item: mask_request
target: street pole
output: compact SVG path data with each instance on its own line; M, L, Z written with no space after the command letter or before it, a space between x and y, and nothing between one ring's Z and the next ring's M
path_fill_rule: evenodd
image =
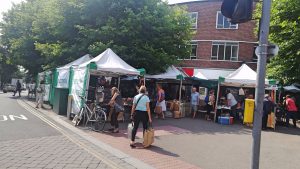
M252 141L252 150L251 169L259 169L260 147L261 139L262 117L263 106L263 102L265 91L265 86L266 66L267 54L268 44L268 40L269 30L270 20L271 0L263 0L262 14L261 19L260 27L259 48L259 52L257 66L257 78L256 82L255 103L255 108L254 121L252 135L253 140Z

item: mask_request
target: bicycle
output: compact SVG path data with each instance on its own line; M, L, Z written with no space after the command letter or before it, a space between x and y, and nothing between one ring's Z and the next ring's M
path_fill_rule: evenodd
M89 122L91 122L98 126L96 127L98 128L97 130L95 125L95 130L98 131L103 131L107 118L105 110L100 106L95 104L95 106L93 110L90 109L86 102L84 102L84 104L77 115L73 118L73 122L75 126L78 126L82 120L83 119L85 119L85 128ZM82 96L79 96L81 99L86 100L86 98Z

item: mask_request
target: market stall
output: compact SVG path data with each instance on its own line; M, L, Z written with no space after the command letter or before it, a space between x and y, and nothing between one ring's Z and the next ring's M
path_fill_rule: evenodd
M155 106L156 99L156 95L155 84L161 84L162 87L165 91L165 98L167 106L167 110L166 115L167 117L171 117L173 116L171 112L172 110L175 115L176 112L176 117L179 117L179 113L181 118L189 114L190 112L190 105L188 102L190 94L191 90L191 81L184 79L188 77L184 72L172 65L172 66L168 67L165 73L154 75L145 75L146 80L153 80L150 84L146 82L149 90L149 95L151 99L152 97L152 102Z
M71 106L70 113L74 114L78 113L82 105L85 100L82 100L80 96L85 96L88 100L97 101L96 97L99 89L104 93L103 105L108 103L104 103L110 99L110 91L111 87L120 87L120 77L123 75L136 76L140 74L138 70L129 65L125 62L109 48L102 53L93 59L78 66L73 68L73 72L71 76L70 85L70 96L73 98L67 103Z
M216 110L215 119L216 123L219 119L218 116L227 116L229 120L229 112L232 112L231 111L230 107L227 107L225 90L230 88L231 93L237 102L237 109L239 109L243 112L244 107L253 102L254 101L254 97L256 82L256 72L249 67L245 64L242 65L242 66L235 71L224 78L225 77L220 77L219 79L216 106ZM249 111L249 114L244 114L248 116L253 116L254 110L253 108L253 111ZM267 87L269 83L269 82L266 78L265 83ZM237 116L233 118L239 118L240 114L235 114ZM252 123L252 121L248 121L248 123ZM243 118L246 119L250 119L248 118ZM252 119L254 118L249 118Z
M53 109L56 113L64 115L67 115L67 106L68 96L70 92L70 76L73 72L73 68L78 66L92 59L92 58L93 57L88 54L85 55L61 67L55 69L53 73L53 81L52 85L53 87L50 93L53 99L52 98L53 105Z

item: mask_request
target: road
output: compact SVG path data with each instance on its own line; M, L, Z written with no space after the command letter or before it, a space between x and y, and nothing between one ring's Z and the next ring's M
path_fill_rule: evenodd
M0 93L0 108L1 106L0 116L0 168L23 168L21 169L32 168L36 169L43 168L68 168L72 169L87 168L110 168L106 163L90 153L84 148L77 145L60 131L49 125L49 123L42 120L31 112L27 110L19 104L20 100L16 97L13 97L9 94L4 94Z

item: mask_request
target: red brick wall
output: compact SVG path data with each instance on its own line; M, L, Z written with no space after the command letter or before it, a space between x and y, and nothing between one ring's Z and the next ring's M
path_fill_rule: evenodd
M254 27L255 29L255 24L253 21L240 24L238 24L238 29L216 29L217 10L218 11L220 11L222 2L211 1L213 2L192 2L184 4L182 5L186 5L188 8L187 10L190 12L198 12L197 32L194 38L192 39L199 40L226 40L245 41L256 42L257 38L255 36Z
M198 40L197 56L197 60L184 60L180 65L183 67L208 68L212 68L237 69L243 63L247 63L251 68L256 69L256 63L248 63L253 61L253 50L254 44L252 43L257 41L254 30L255 26L255 23L251 21L243 24L238 24L238 29L216 29L217 11L220 11L222 1L211 1L209 2L192 2L180 4L187 6L187 10L190 12L198 12L198 17L197 28L196 33L193 40ZM228 41L235 41L239 42L239 47L238 62L224 61L214 61L210 60L211 58L212 42L217 40Z

